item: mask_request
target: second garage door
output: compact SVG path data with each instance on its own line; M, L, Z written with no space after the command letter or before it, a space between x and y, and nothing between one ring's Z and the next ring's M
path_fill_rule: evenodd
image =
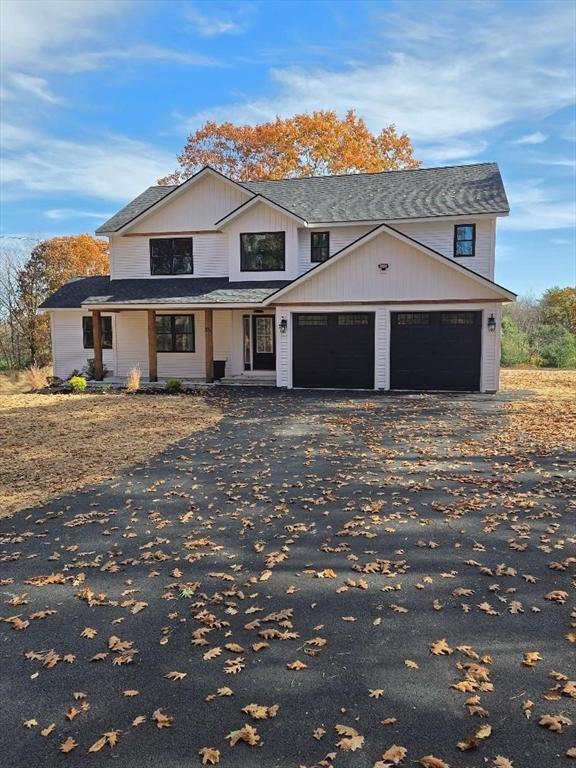
M444 390L479 391L480 385L482 312L396 312L391 315L390 389L409 390Z
M293 315L293 386L311 388L347 388L374 389L374 313L302 313Z

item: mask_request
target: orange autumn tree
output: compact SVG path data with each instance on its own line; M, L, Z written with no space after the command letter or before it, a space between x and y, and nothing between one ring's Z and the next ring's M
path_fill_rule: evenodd
M74 277L108 274L110 266L108 254L108 243L85 234L78 235L55 237L41 242L35 246L29 258L17 274L17 294L16 319L26 346L26 357L30 363L44 365L49 357L49 322L47 316L38 314L38 307L48 296Z
M383 171L420 167L420 162L415 159L410 138L404 133L398 134L393 123L374 135L352 109L341 119L334 110L321 110L258 124L237 126L230 122L218 123L210 120L188 137L184 150L177 158L180 167L172 174L159 180L159 184L176 184L184 181L207 164L237 181Z

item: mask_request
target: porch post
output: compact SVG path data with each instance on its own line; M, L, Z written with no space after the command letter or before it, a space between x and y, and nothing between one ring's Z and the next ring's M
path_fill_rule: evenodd
M92 310L93 349L94 353L94 374L95 380L100 381L103 379L103 365L102 344L101 321L101 312L97 310Z
M213 327L213 309L207 309L204 311L205 329L205 365L206 379L207 383L213 383L214 378Z
M149 375L149 382L157 382L157 354L156 331L156 314L155 310L147 310L148 330L148 353Z

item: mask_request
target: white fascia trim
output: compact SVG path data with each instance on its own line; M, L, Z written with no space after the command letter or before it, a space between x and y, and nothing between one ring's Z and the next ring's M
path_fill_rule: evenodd
M462 266L458 263L434 251L410 237L405 235L386 224L381 224L373 230L360 237L352 243L342 249L330 258L311 269L286 286L280 289L265 300L264 305L272 304L279 298L315 275L317 275L337 262L352 251L384 233L388 234L406 244L413 247L442 264L457 270L461 274L496 292L512 301L516 300L516 294L509 291L476 273Z
M185 191L186 191L198 181L208 175L212 176L217 179L224 182L238 190L241 190L249 198L253 193L249 191L233 180L218 172L207 166L182 183L171 192L148 208L122 227L114 232L109 233L109 236L123 234L129 231L144 219L150 214L154 213L167 204L178 197Z
M74 311L84 310L89 311L94 310L98 310L104 313L111 313L119 311L134 311L153 310L160 311L164 310L173 312L180 311L199 311L207 309L235 309L264 308L264 303L226 303L222 302L216 303L184 304L169 305L163 304L125 304L107 304L103 305L91 304L84 304Z
M265 204L280 213L306 227L308 226L308 222L304 219L275 203L267 198L260 195L255 195L254 197L215 223L218 228L224 228L232 221L241 216L255 205L259 203Z

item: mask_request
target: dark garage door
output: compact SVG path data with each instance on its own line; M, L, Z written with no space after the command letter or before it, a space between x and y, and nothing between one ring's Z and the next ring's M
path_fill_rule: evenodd
M345 388L373 389L374 385L374 313L305 313L293 315L293 387Z
M392 312L390 365L391 371L391 389L412 390L452 390L477 391L480 387L480 371L482 312Z

